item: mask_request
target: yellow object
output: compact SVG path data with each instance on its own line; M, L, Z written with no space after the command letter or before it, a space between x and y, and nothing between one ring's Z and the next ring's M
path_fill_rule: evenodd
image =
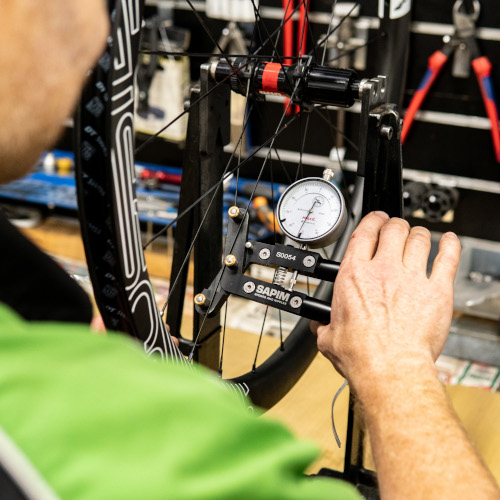
M68 175L71 171L73 167L73 162L70 158L64 157L57 159L57 160L56 164L59 175Z
M253 201L253 208L256 210L257 216L262 224L269 230L276 233L281 234L281 231L273 211L270 207L267 198L261 196L257 196Z

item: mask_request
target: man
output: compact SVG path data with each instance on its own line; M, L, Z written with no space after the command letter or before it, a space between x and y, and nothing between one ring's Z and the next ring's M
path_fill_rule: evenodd
M281 425L249 415L235 395L221 387L217 380L204 372L159 364L145 357L131 340L120 336L92 337L87 328L61 323L26 323L4 305L0 309L0 498L129 499L352 499L360 497L351 485L326 479L306 479L301 473L317 452L312 445L296 441ZM336 321L317 328L319 348L348 379L363 408L372 441L383 498L500 498L495 482L473 449L448 405L433 364L445 341L452 313L452 288L460 251L458 239L453 234L444 235L430 280L424 275L430 244L429 233L421 228L410 229L405 222L377 212L366 217L353 235L335 287L332 314ZM91 67L104 44L107 24L102 0L4 0L0 20L0 113L5 124L0 138L0 175L3 182L24 174L55 138L76 100L87 69Z

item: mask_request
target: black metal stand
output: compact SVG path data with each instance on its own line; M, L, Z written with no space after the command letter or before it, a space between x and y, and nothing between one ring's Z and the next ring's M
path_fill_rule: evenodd
M208 75L208 65L201 67L201 85L192 89L191 96L191 103L200 102L190 109L178 213L182 213L194 202L222 179L224 167L223 154L223 146L229 142L229 128L230 90L228 86L223 85L211 91L214 85ZM171 285L177 280L178 284L170 295L167 320L172 332L180 332L184 302L184 292L187 281L188 266L183 264L186 257L192 249L195 256L194 278L193 282L194 290L202 289L219 272L222 252L222 184L218 189L207 195L196 207L179 220L175 229L176 235L171 274ZM193 336L198 338L193 360L213 369L217 369L213 362L218 359L219 345L220 319L218 314L208 318L202 318L194 312L193 319ZM191 339L180 338L181 349L186 355L191 351L193 343ZM195 257L202 254L204 259ZM208 96L203 98L209 92Z
M201 229L194 248L198 255L203 254L203 266L197 265L195 269L195 292L203 290L197 307L204 315L194 315L195 334L201 329L195 360L202 362L211 353L218 353L220 324L219 307L230 293L268 304L270 296L279 309L298 309L299 313L314 319L324 320L330 316L321 304L315 304L315 310L322 312L318 319L299 309L310 298L302 295L292 304L294 297L278 290L278 285L267 284L267 290L262 289L259 297L259 287L264 285L257 280L243 276L245 266L254 260L264 265L291 265L276 260L278 245L266 245L270 255L263 260L259 255L265 245L256 242L246 246L246 230L240 231L240 223L231 222L226 245L226 256L231 258L220 268L222 232L221 224L222 194L221 188L209 210L211 196L207 197L192 216L187 216L179 221L177 228L175 253L172 271L173 280L179 273L181 260L187 252L196 227L208 211L210 231ZM401 217L403 213L402 194L401 121L395 105L386 103L385 76L359 82L359 92L362 103L359 148L358 175L353 205L356 216L349 219L347 232L351 233L362 215L374 210L385 210L389 215ZM221 147L228 141L227 128L229 121L229 86L221 86L190 113L186 157L183 174L180 214L208 188L218 183L222 175ZM377 496L375 475L363 467L364 441L365 433L362 419L351 395L349 409L344 470L342 477L363 489L373 498ZM173 331L179 331L183 298L177 290L170 299L168 321ZM203 66L201 90L193 90L192 99L196 100L210 88L208 66ZM349 239L346 235L338 244L334 259L340 260ZM304 257L318 259L312 252L300 254L294 248L295 262L303 262ZM179 278L186 282L187 269L184 269ZM247 215L243 213L241 223L244 227ZM182 340L190 348L193 342ZM212 282L208 289L203 287Z

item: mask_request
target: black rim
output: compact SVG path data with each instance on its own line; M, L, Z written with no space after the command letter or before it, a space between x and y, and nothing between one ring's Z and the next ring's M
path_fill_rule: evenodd
M144 260L138 219L135 215L135 175L133 158L134 138L133 118L134 108L134 70L138 52L143 1L134 0L110 2L110 17L114 20L108 46L93 73L84 91L75 126L77 144L76 151L78 205L87 260L96 299L104 322L108 329L125 332L141 340L147 353L156 352L162 356L171 355L176 359L183 359L175 348L157 309Z

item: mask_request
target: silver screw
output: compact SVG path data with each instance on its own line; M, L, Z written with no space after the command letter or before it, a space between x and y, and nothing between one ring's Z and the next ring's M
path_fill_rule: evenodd
M314 257L310 256L306 256L303 260L303 262L304 266L309 267L313 267L316 261Z
M381 127L380 132L381 137L382 137L388 140L391 140L393 135L393 128L389 126L385 125Z
M290 306L293 308L300 308L303 302L301 298L297 296L294 296L290 301Z
M271 254L270 250L266 248L264 248L259 252L259 257L263 260L268 260Z
M244 284L243 289L247 294L252 293L255 289L256 287L254 283L250 281L249 281Z

